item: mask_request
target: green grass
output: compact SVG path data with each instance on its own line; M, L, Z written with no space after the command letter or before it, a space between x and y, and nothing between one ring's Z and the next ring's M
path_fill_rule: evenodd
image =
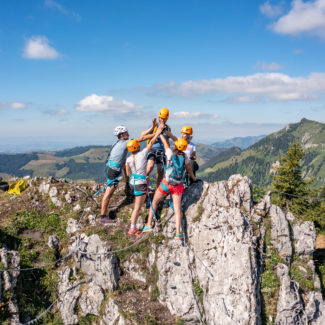
M200 285L199 281L197 280L198 281L193 281L193 285L194 291L200 303L203 304L203 294L204 292Z
M17 212L13 218L11 223L7 229L10 234L19 235L22 231L27 229L34 230L38 230L43 233L50 234L56 234L61 240L67 238L67 235L65 231L66 226L66 222L55 213L40 213L36 211L25 211Z
M200 202L200 203L197 208L196 216L192 219L192 222L200 222L202 215L204 211L203 206L203 202Z
M271 229L270 220L266 218L265 223L266 227L265 242L265 253L266 255L264 261L264 271L262 274L261 285L262 307L262 324L266 325L270 315L275 320L279 289L280 287L280 283L276 275L275 266L279 263L286 264L284 260L279 256L277 254L270 241L270 235Z

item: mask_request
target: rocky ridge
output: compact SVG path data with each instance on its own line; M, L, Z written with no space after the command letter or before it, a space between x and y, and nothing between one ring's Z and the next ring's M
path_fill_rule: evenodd
M116 225L107 227L97 226L95 219L100 199L94 200L85 194L99 189L97 184L69 185L62 180L31 179L29 188L21 196L2 203L29 198L29 204L35 208L48 209L48 214L56 211L58 220L64 224L63 231L46 231L47 227L40 226L44 242L48 244L47 249L62 260L46 271L56 277L55 295L48 302L55 302L44 323L53 324L60 319L63 324L123 324L290 324L325 324L325 303L322 297L322 282L313 259L315 248L316 232L313 223L308 221L303 222L272 204L269 194L254 206L250 179L234 174L229 180L215 183L196 183L186 189L182 200L183 220L182 225L186 235L184 243L174 237L175 229L173 211L165 207L161 211L161 224L156 227L154 234L145 235L141 238L131 239L126 235L132 203L125 198L121 184L111 205L110 215L118 217ZM26 324L38 315L32 313L20 312L19 288L16 284L21 271L2 272L0 287L1 297L5 304L8 324ZM19 254L16 249L8 249L4 239L0 254L1 262L5 268L19 268ZM1 210L2 221L10 225L9 215L18 212ZM146 212L143 208L139 222L143 223ZM9 265L7 255L12 254ZM16 224L23 221L15 218ZM36 258L36 264L42 265Z

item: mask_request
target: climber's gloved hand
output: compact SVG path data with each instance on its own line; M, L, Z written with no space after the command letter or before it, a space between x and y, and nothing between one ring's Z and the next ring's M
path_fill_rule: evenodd
M193 182L196 183L202 182L203 184L203 180L199 179L195 179L197 180Z

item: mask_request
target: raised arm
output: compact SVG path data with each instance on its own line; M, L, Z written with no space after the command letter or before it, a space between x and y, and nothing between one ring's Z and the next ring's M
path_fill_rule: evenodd
M172 133L172 132L165 130L164 133L170 138L174 141L178 140L177 139L177 137L173 134Z
M164 146L165 151L169 148L170 148L169 144L163 135L161 133L160 138Z
M196 182L197 179L196 178L189 163L190 162L185 162L185 166L186 170L190 176L193 181Z
M165 126L161 124L158 128L153 137L147 146L148 151L150 151L152 146L156 141L158 137L161 133L163 130Z
M152 123L151 127L146 130L145 130L141 132L141 136L144 136L150 134L148 133L152 133L157 123L156 120L156 119L155 117L152 121Z

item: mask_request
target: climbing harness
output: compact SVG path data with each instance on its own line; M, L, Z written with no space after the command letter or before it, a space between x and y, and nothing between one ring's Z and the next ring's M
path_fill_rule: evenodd
M137 174L133 173L135 174L131 174L131 178L133 178L133 192L135 196L139 196L145 194L145 192L143 191L137 191L135 188L135 181L138 180L146 180L146 176L139 174Z
M168 188L163 182L164 181L161 181L160 185L165 192L168 193L169 193L170 196L169 200L169 204L170 208L174 211L173 203L172 201L172 197Z
M116 171L121 171L121 166L118 164L110 160L109 159L105 167L105 171L106 179L107 183L98 191L93 195L95 196L97 195L104 190L109 186L115 182L120 176L120 172L118 176L113 179L109 179L108 176L108 172L110 168Z

